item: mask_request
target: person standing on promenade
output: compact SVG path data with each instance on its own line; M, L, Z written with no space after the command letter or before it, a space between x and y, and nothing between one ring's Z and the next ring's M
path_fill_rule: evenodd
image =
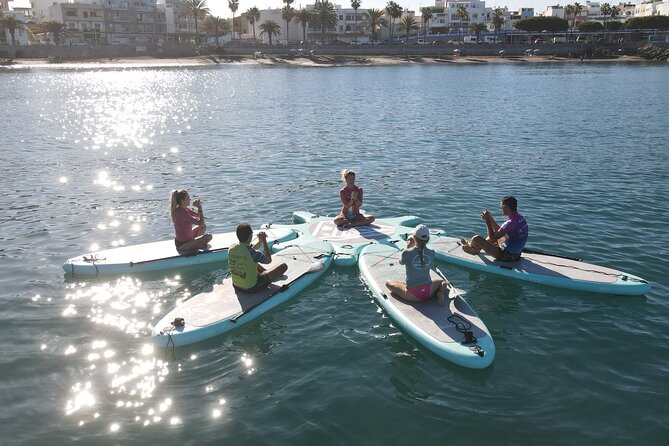
M472 254L477 254L482 250L500 261L511 262L519 260L526 243L528 236L528 226L526 220L517 210L517 200L512 196L506 196L501 199L500 208L507 219L500 227L487 209L481 212L481 218L486 221L487 233L487 239L477 234L471 240L461 239L463 251ZM506 238L500 247L499 243L505 236Z
M231 273L233 285L236 290L251 293L259 291L269 286L288 270L285 262L267 270L259 264L270 264L272 259L270 248L267 243L267 238L264 232L258 232L258 242L255 246L251 246L253 231L249 223L242 223L236 228L236 233L239 243L232 245L228 251L228 265ZM255 250L262 245L263 252Z
M428 300L437 295L437 305L444 306L447 284L443 279L431 279L430 271L435 262L435 251L426 247L430 237L429 229L422 224L415 227L412 235L408 238L406 248L402 251L399 263L405 265L406 275L405 281L395 280L387 280L386 285L389 290L403 299L412 302L420 302Z
M212 235L206 233L206 226L204 222L204 215L200 199L196 198L192 204L197 208L197 212L190 208L190 196L186 190L172 190L170 197L170 218L174 225L175 233L175 245L179 254L183 254L207 248L208 243L212 240Z
M335 226L348 227L352 227L368 225L374 221L375 217L368 215L364 215L359 212L363 202L363 190L355 185L355 174L352 170L344 169L341 173L341 178L346 184L339 192L340 198L343 205L339 214L335 217L334 222Z

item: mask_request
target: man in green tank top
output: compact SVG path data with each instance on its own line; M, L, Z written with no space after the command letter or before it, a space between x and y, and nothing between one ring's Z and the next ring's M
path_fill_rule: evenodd
M232 278L233 284L236 290L251 293L259 291L267 287L271 283L275 281L287 271L287 266L284 262L267 270L259 264L267 264L271 263L271 252L267 243L266 233L262 232L258 233L258 243L252 247L251 243L253 235L253 231L251 227L248 223L242 223L237 228L236 233L239 243L232 245L228 251L228 263ZM263 252L256 250L261 244L263 248Z

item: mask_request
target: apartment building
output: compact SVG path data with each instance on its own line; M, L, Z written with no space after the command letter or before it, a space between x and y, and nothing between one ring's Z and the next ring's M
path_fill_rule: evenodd
M107 35L106 31L104 10L102 5L96 4L74 3L53 4L49 10L50 19L56 21L63 23L67 32L61 38L65 44L82 42L101 43L107 42Z

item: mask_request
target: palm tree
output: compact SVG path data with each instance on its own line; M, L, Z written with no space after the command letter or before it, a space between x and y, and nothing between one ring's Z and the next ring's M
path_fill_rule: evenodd
M604 30L604 34L606 35L607 25L607 16L611 16L613 7L608 3L602 3L600 7L601 14L604 18L603 23Z
M216 39L216 44L218 44L218 37L221 35L219 31L223 29L226 22L226 20L220 17L208 16L205 22L205 29L207 33L212 34Z
M199 36L198 21L198 17L205 17L209 12L206 2L206 0L185 0L185 3L191 14L194 18L195 26L195 34L196 38L195 41L196 45L199 45Z
M15 31L24 27L24 23L12 16L6 16L0 18L0 29L4 30L8 30L10 34L12 42L11 44L12 46L16 45Z
M40 25L42 25L44 32L52 33L54 42L56 45L60 44L60 35L65 32L65 24L57 21L50 21L44 22Z
M583 10L583 6L581 5L577 2L576 2L571 6L573 7L574 21L574 28L576 25L576 18Z
M390 33L390 43L392 43L393 39L394 23L396 19L402 17L402 7L398 4L392 0L387 3L385 10L389 17L390 16L391 20L389 29Z
M269 40L269 45L272 45L272 37L274 36L278 37L281 33L280 26L279 24L272 20L268 20L263 23L259 25L260 31L261 29L260 36L267 33Z
M423 24L424 34L424 38L426 38L428 25L429 22L433 16L433 12L431 7L425 7L421 8L421 15Z
M292 20L295 15L296 12L294 8L293 8L288 4L282 8L282 17L286 22L286 44L288 44L289 34L289 24ZM292 3L292 0L289 1Z
M366 18L362 25L365 28L370 28L372 35L372 40L377 41L378 39L378 32L382 27L386 26L387 21L384 17L385 13L382 10L374 8L369 8L364 15Z
M239 5L239 0L228 0L228 6L229 8L232 12L232 40L234 40L235 36L235 22L234 24L235 18L235 14L238 9Z
M493 11L492 21L494 29L496 34L500 31L505 21L503 12L501 8L495 8Z
M458 38L458 42L460 42L460 39L462 27L462 22L463 20L467 20L469 19L469 15L468 14L467 9L464 4L458 4L455 16L459 19Z
M476 35L476 41L479 42L480 34L481 32L486 30L486 25L483 23L474 23L470 25L470 31Z
M406 32L407 38L407 43L410 37L410 33L413 31L420 31L420 26L414 17L405 16L400 19L400 27L401 31Z
M259 19L260 21L260 12L258 8L254 6L254 7L249 8L246 13L246 15L251 24L252 24L253 28L254 42L256 39L256 33L255 24Z
M322 43L325 44L325 34L327 30L336 28L338 21L337 13L334 5L327 0L317 0L315 3L313 17L313 22L314 28L321 30L322 34Z
M358 16L357 11L358 9L361 5L361 1L357 0L353 0L351 3L351 7L354 9L354 13L355 33L354 40L357 44L357 33L358 35L357 26Z
M312 19L312 15L311 11L310 11L305 8L300 9L302 10L296 11L294 18L294 22L301 25L303 30L303 41L306 42L306 29L309 23Z

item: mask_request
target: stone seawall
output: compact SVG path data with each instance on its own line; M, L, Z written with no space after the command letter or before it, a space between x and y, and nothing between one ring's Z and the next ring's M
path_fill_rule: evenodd
M453 56L458 50L461 56L525 56L528 50L541 56L578 57L582 55L614 54L639 55L639 42L626 42L613 44L597 45L586 43L560 44L484 44L396 45L361 46L341 45L266 45L228 44L222 47L202 47L198 50L194 44L181 44L171 43L163 46L151 45L140 46L130 45L36 45L18 46L0 45L0 58L74 60L139 57L144 56L174 58L211 54L251 56L257 51L265 54L286 55L301 48L307 52L313 50L315 54L324 55L379 56Z

